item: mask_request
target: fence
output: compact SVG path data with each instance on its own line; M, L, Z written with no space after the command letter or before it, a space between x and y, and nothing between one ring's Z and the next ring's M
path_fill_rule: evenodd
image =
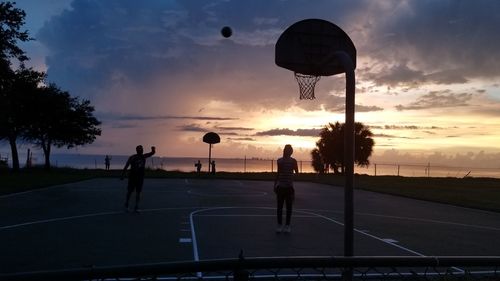
M355 173L376 176L386 175L395 176L418 177L487 177L500 178L500 167L494 168L460 167L428 163L423 164L383 163L372 162L369 167L355 167ZM213 158L216 162L216 170L227 172L276 172L277 168L276 159L235 158L231 159L225 158ZM200 159L203 165L202 171L208 171L208 159L204 158L182 157L153 157L148 159L147 166L154 169L162 169L170 171L176 170L186 172L196 171L194 164ZM65 167L95 169L104 169L104 155L53 154L51 162L53 166L60 167ZM298 159L299 172L304 173L313 173L315 172L312 166L312 161ZM128 157L126 156L112 156L111 163L111 169L122 169ZM35 155L34 160L34 165L41 165L43 158Z
M237 259L210 260L193 262L180 262L122 266L114 267L94 267L79 269L25 273L7 274L0 275L0 280L20 281L35 280L200 280L232 280L236 281L259 280L415 280L500 280L500 257L291 257L243 258Z

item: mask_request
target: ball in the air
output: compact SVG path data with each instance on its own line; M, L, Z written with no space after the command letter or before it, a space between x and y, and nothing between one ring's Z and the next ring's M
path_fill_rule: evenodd
M221 33L223 37L228 38L232 35L232 30L229 26L225 26L221 29Z

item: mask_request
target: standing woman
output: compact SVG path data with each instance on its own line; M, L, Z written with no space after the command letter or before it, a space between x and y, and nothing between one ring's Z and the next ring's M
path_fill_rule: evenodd
M293 172L298 173L298 168L297 161L290 156L293 154L293 147L288 143L284 148L283 153L283 157L277 160L278 170L276 179L274 185L274 190L277 196L277 224L276 233L282 233L280 232L290 233L291 229L290 225L292 210L292 206L294 199ZM286 204L286 217L285 226L283 227L282 221L283 205Z

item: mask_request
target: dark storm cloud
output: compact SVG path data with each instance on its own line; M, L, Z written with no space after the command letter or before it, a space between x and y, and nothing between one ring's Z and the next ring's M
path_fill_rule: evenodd
M398 65L380 70L376 73L367 74L366 77L381 85L412 87L417 87L424 83L449 84L462 83L466 83L468 80L463 76L464 74L462 70L447 70L435 72L429 74L425 74L424 71L412 69L408 66L404 64L398 64Z
M320 0L312 2L300 0L282 1L192 1L79 0L72 3L71 8L51 18L35 36L48 49L49 55L46 59L48 78L73 94L92 99L97 108L114 106L117 112L146 109L161 114L156 101L160 96L165 106L161 109L176 115L204 106L208 100L220 100L237 104L247 109L258 108L280 108L293 104L290 92L297 93L297 87L289 72L274 65L274 44L283 30L296 21L306 18L322 18L333 22L341 27L350 35L357 47L359 57L369 58L374 64L358 68L362 79L380 85L397 85L414 86L424 83L463 83L471 78L500 76L500 37L496 35L500 20L500 2L492 0L466 1L445 0L441 1L338 1ZM234 33L230 39L222 39L219 32L223 25L232 26ZM318 86L318 94L336 89L324 79ZM299 107L319 110L318 104L300 103ZM336 101L327 101L324 107L340 110ZM382 109L376 106L363 107L359 111L376 111ZM153 89L150 84L159 80L162 84ZM134 86L136 91L123 91Z
M284 136L282 135L289 136L300 136L309 137L307 136L315 137L319 136L321 129L301 129L293 130L285 128L281 129L274 129L255 133L256 136Z
M422 0L424 1L403 1L395 2L387 12L393 12L387 17L380 16L374 19L369 31L364 39L365 44L361 48L360 54L367 53L381 65L385 71L375 80L379 83L417 83L425 81L432 81L440 83L463 83L469 78L500 77L500 60L498 28L500 24L500 1L493 0L463 1L448 0L438 1Z
M464 93L457 94L447 93L431 92L420 97L414 102L410 103L407 105L397 105L396 108L398 111L409 110L419 110L435 108L440 108L453 107L466 106L470 105L467 102L472 98L472 94Z
M338 25L346 24L349 20L349 14L362 6L364 1L350 2L315 1L313 5L306 1L193 1L80 0L72 2L71 8L50 19L36 35L37 39L47 47L49 54L46 60L49 79L76 95L92 98L104 104L106 98L137 103L131 96L141 101L143 107L154 108L154 100L147 100L160 90L149 88L153 81L162 81L161 92L170 111L186 111L186 106L178 106L209 99L229 101L249 107L253 106L274 108L283 105L283 99L292 102L285 90L275 90L283 86L275 81L290 81L289 88L295 87L288 71L279 68L274 65L274 44L284 29L305 16L319 18L335 19ZM231 25L235 34L229 39L221 39L220 28L225 25ZM124 93L121 88L129 89L131 84L138 89L136 93Z

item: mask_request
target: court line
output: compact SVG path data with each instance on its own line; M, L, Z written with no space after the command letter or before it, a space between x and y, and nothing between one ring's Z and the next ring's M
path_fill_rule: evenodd
M0 226L0 230L10 229L13 228L32 225L69 220L76 219L84 218L102 216L109 215L126 214L122 211L114 211L110 212L104 212L79 215L65 217L61 217L41 220L25 222L12 225ZM179 210L196 209L200 207L180 207L178 208L167 208L145 209L140 210L142 213L158 211Z
M64 184L62 185L58 185L46 187L29 190L20 192L12 193L4 195L0 195L0 199L7 198L15 196L27 194L36 192L49 190L51 189L64 187L68 184Z
M89 214L73 216L49 219L34 221L23 223L12 225L4 226L0 227L0 230L2 230L14 228L24 226L54 222L75 219L93 217L97 216L108 215L123 214L123 212L118 212L114 211L116 212L106 212Z
M366 213L357 213L355 214L364 215L377 217L390 218L404 220L418 221L423 222L427 222L440 224L444 224L460 226L472 228L500 231L500 228L494 227L467 224L463 223L452 222L448 221L444 221L429 219L414 218L408 217L402 217L386 215L382 215Z
M195 192L191 190L188 190L187 193L190 194L205 197L252 197L265 196L269 193L263 192L235 192L227 192L209 193L205 193Z
M219 207L215 208L209 208L192 212L190 215L191 227L192 227L193 247L195 261L199 261L199 253L197 243L196 236L194 232L194 222L193 217L194 215L202 212L209 211L225 209L273 209L275 208L263 207ZM402 246L395 243L385 238L381 238L371 234L362 231L358 229L354 228L354 231L358 233L392 246L400 249L407 252L423 257L428 257L421 253ZM321 218L339 225L344 227L344 224L331 218L327 217L323 215L311 212L298 210L293 212L299 212L307 214ZM461 269L456 267L451 267L463 274L465 271Z
M500 231L500 228L487 226L476 225L454 222L429 219L418 218L410 217L404 217L388 215L376 214L371 213L355 212L354 215L368 216L397 219L402 220L415 221L432 223L450 225L461 226L465 227L482 229L489 230ZM326 210L304 209L298 209L296 210L312 211L316 211L334 213L343 214L343 211Z
M265 209L267 210L276 208L266 207L216 207L214 208L208 208L200 210L195 211L190 214L190 219L193 236L193 243L196 243L196 236L194 232L194 221L193 219L194 215L198 214L202 212L218 210L239 209ZM397 244L386 241L382 238L376 236L362 231L355 228L354 231L374 239L390 245L413 254L424 257L427 256L423 254L405 247L401 246ZM322 218L328 221L332 222L341 226L344 226L344 224L331 218L327 217L323 215L311 212L305 211L295 210L294 212L304 213L312 216ZM199 253L197 247L197 242L196 244L196 248L195 261L199 261Z

